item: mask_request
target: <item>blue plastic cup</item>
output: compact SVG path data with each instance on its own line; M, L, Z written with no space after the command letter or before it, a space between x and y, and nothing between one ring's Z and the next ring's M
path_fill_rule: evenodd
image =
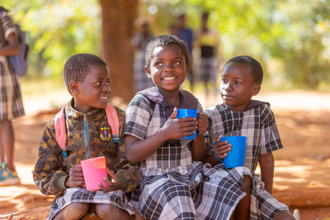
M195 109L177 109L177 118L194 117L197 121L197 110ZM181 138L179 139L184 140L195 140L197 135L198 135L198 134L197 130L194 131L197 131L193 134L192 135Z
M214 154L217 158L219 160L224 163L227 169L242 166L244 166L246 155L247 138L244 136L229 136L227 137L223 137L219 140L222 141L228 141L228 143L232 145L231 147L231 151L227 152L227 156L222 160L214 153ZM216 143L215 141L212 145L213 153L214 151L214 144Z

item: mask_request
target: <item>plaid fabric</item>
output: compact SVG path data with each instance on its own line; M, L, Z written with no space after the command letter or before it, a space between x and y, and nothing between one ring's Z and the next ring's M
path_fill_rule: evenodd
M200 162L192 161L191 151L190 146L192 141L186 140L166 141L153 155L138 164L142 167L143 177L140 182L140 187L133 191L132 198L133 205L142 217L148 219L229 219L234 209L239 201L245 194L237 183L233 180L228 172L223 169L217 169L213 168L208 164L204 165ZM156 103L154 113L150 107L150 103L148 98L142 94L137 94L129 104L127 110L125 134L131 135L141 140L148 138L161 128L166 123L166 110L164 106ZM198 104L197 109L202 113L202 106Z
M9 61L9 57L0 56L0 89L1 93L0 98L0 121L9 120L22 116L25 114L22 100L19 79L12 66ZM1 16L0 23L0 49L7 44L6 40L9 35L16 32L15 25L11 16L5 11L3 11Z
M133 46L140 49L135 52L134 61L134 87L136 91L144 90L145 89L151 87L155 86L154 85L151 79L148 78L146 74L145 69L146 64L145 63L146 49L147 45L153 38L153 36L149 34L145 40L144 36L140 33L136 33L133 37L131 41L132 46Z
M251 214L250 219L272 219L280 210L288 210L287 206L279 202L264 189L264 183L261 181L260 176L254 173L259 161L260 155L280 149L283 147L281 142L273 113L267 104L262 105L243 112L233 112L225 107L224 105L217 105L207 109L203 112L208 115L210 120L209 130L205 134L210 152L213 143L218 137L231 136L247 136L247 147L245 165L248 170L243 171L235 168L228 170L239 183L244 175L250 175L253 180L253 187L251 199Z
M198 81L205 82L209 81L216 82L217 82L218 71L219 63L217 63L217 59L214 57L201 57L200 63L199 66Z
M69 188L64 191L64 195L54 200L50 210L49 220L53 219L57 213L66 207L70 204L75 203L111 204L116 206L126 211L131 215L135 215L132 204L128 200L124 192L120 190L105 193L101 191L91 192L82 187L77 188Z

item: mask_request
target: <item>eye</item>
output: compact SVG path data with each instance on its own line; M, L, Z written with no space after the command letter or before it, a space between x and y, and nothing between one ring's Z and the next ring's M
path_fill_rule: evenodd
M226 79L222 79L222 82L227 83L229 81Z
M161 66L163 63L161 62L157 62L153 65L157 66Z
M99 81L100 82L97 82L94 84L98 86L101 85L101 82Z
M175 66L176 65L180 65L181 63L181 61L174 61Z

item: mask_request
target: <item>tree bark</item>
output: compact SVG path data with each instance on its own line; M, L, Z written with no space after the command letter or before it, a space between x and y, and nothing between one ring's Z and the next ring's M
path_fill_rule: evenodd
M111 97L119 96L127 103L133 98L134 94L133 62L134 56L134 50L131 45L131 39L135 30L134 29L134 22L137 16L139 1L137 0L100 0L100 4L102 9L102 41L101 56L107 64L110 72L110 79Z

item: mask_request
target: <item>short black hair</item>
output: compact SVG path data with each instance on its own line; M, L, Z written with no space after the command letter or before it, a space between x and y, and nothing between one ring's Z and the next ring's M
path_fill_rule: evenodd
M237 56L233 58L232 58L228 61L227 62L225 66L229 63L239 63L249 65L251 68L251 75L253 79L253 82L259 85L261 85L263 78L263 70L261 65L258 61L251 57L249 56L244 55L240 56Z
M102 59L95 55L86 53L80 53L82 54L77 54L72 56L66 61L63 72L63 79L66 87L70 94L71 94L69 86L70 82L73 81L79 82L83 82L85 78L90 72L90 68L93 66L98 66L100 65L107 66L105 62Z
M186 44L182 41L182 40L175 36L171 35L161 35L149 42L146 51L146 67L150 68L149 67L150 65L150 61L152 58L152 54L155 48L161 46L167 46L171 44L172 44L176 45L180 47L183 55L185 58L187 66L189 63L190 65L189 54Z

